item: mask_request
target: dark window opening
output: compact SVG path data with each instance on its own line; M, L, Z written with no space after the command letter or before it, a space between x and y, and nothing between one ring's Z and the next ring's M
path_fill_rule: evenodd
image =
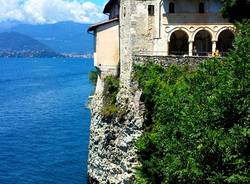
M150 16L154 16L154 5L149 5L148 8L148 15Z
M175 13L175 4L172 2L170 2L169 5L169 13Z
M199 3L199 13L205 13L205 10L204 3Z
M126 7L123 7L123 15L125 18L126 14Z

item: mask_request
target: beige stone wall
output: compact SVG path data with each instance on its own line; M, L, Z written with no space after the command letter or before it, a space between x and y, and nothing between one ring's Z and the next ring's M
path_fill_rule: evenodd
M164 6L163 6L165 14L166 13L168 13L169 3L172 2L175 4L175 12L178 13L197 13L199 9L199 3L203 2L205 6L205 12L208 13L215 13L219 12L220 8L221 8L221 4L216 0L162 0Z
M139 52L143 51L144 52L152 51L154 46L155 24L155 20L156 20L154 16L148 16L148 5L153 5L157 2L154 0L120 0L120 11L120 71L121 85L128 86L130 85L131 77L132 61L132 57L133 53Z
M108 67L110 71L111 70L116 70L118 66L119 62L119 23L120 22L117 21L99 26L96 30L96 47L95 51L94 58L95 67L98 67L101 71L104 70L106 71Z
M170 14L166 13L168 14L164 14L162 18L162 23L165 24L174 24L172 25L181 24L205 24L203 23L210 24L220 24L227 23L227 20L222 17L220 13L205 13L201 14L197 13L182 13Z

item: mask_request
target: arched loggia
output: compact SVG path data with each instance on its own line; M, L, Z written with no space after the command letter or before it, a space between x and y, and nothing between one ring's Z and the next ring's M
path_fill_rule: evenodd
M200 30L200 31L196 33L194 41L194 49L196 53L200 56L206 56L211 55L212 51L212 41L211 34L206 30Z
M188 54L188 36L186 32L181 30L178 30L176 31L171 34L169 48L169 54L174 55L183 55Z
M217 48L221 54L222 56L226 54L233 46L234 34L231 30L228 29L223 31L219 34L217 45Z

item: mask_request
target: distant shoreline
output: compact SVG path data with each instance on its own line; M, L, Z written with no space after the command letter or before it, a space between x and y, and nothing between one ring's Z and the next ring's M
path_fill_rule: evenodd
M93 56L93 54L61 54L63 57L68 58L80 58L91 59L95 58Z
M67 53L59 54L51 53L35 52L0 52L0 58L80 58L89 59L93 59L93 54L73 54Z

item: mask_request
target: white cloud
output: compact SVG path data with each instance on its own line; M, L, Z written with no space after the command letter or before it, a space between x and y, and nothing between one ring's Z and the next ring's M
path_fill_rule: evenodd
M102 8L91 2L81 2L74 0L75 1L55 0L0 0L0 21L13 20L21 21L35 24L52 23L63 21L72 21L84 23L89 23L98 21L104 18L104 16L102 13Z

